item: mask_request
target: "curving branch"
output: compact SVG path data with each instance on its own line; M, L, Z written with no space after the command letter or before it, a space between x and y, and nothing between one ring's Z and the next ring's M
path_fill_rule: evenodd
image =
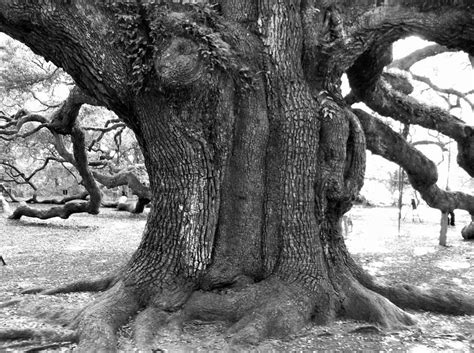
M107 121L106 122L103 128L98 128L86 127L85 130L95 131L99 131L101 133L91 141L88 147L88 150L91 151L93 150L95 145L101 141L103 139L107 132L125 127L126 125L122 123L120 119L111 119Z
M447 142L436 141L428 140L418 140L420 141L411 142L411 145L415 147L416 146L428 146L433 145L439 147L442 152L447 152L448 150L449 149L445 147L451 143L451 141Z
M7 141L11 141L17 138L25 138L30 136L34 134L43 128L48 128L49 120L45 117L38 114L30 113L24 109L20 109L16 114L9 118L3 116L2 119L8 122L0 126L0 138ZM20 133L22 127L28 123L34 123L36 122L40 124L31 130L24 133Z
M105 35L104 28L112 29L111 33L118 32L118 24L107 4L90 1L65 2L43 1L33 6L26 0L5 0L0 2L0 31L22 41L34 51L71 74L75 82L83 89L87 90L108 107L124 113L128 117L130 97L126 79L128 70L127 62L125 57L113 56L115 43L109 34ZM88 16L77 16L78 11L89 11L92 5L97 5ZM87 28L89 36L85 37L86 30L81 32L80 28ZM60 19L55 13L62 13ZM87 43L86 47L79 43ZM70 9L74 5L74 12Z
M142 184L136 175L133 171L133 168L128 168L128 169L109 175L104 174L94 171L93 174L96 180L100 183L105 186L109 189L114 188L120 186L127 185L132 191L132 193L138 196L138 201L134 207L129 210L134 213L139 213L143 212L144 207L151 201L152 197L151 190L146 186Z
M23 184L27 183L34 189L32 190L37 190L37 186L32 182L33 177L38 173L46 168L49 164L49 162L54 161L61 163L64 162L60 159L55 157L47 157L43 162L43 164L31 172L28 176L20 170L14 165L7 161L0 161L0 164L16 172L16 176L10 173L10 176L14 178L14 182L18 184ZM23 182L18 180L17 178L22 178Z
M458 164L472 176L474 176L474 126L469 126L463 121L443 109L421 103L404 92L397 90L387 82L383 74L384 67L391 63L391 48L388 43L371 48L358 59L347 73L352 90L351 102L355 100L353 96L381 115L388 116L405 124L414 124L437 131L455 140L458 145Z
M436 165L422 153L412 146L398 134L381 121L364 111L356 108L354 111L358 117L363 127L366 136L367 148L373 153L381 156L399 165L405 170L412 185L420 194L429 206L440 210L445 213L457 209L464 209L474 216L474 197L464 193L443 191L436 184L438 177Z
M69 217L71 214L85 212L96 215L99 211L101 200L101 193L89 168L88 163L88 159L85 144L85 137L84 132L77 121L77 117L82 104L91 102L91 99L77 88L74 88L66 100L57 111L53 112L50 123L47 124L47 128L51 131L55 139L55 146L61 156L66 161L74 165L78 171L82 178L82 183L90 196L89 201L75 201L67 203L63 206L59 207L54 207L47 210L41 210L32 208L27 205L22 205L17 208L9 218L12 219L19 219L23 216L33 217L43 219L58 217L65 219ZM73 154L67 151L60 134L70 134L73 147ZM50 120L43 117L46 122Z
M412 78L417 81L424 83L437 92L455 96L462 99L474 109L474 103L469 99L469 95L473 94L474 90L466 92L462 92L452 88L443 88L436 84L428 77L415 74L411 71L411 67L418 62L437 55L448 52L455 52L458 50L435 44L415 51L400 59L394 61L387 66L388 70L393 68L409 72Z

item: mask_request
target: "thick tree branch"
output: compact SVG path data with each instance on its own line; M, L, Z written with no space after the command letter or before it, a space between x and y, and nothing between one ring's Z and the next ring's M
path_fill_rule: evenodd
M427 39L450 48L456 48L472 54L474 50L473 21L472 13L473 3L469 0L429 1L419 0L409 1L395 0L364 12L361 17L361 21L357 21L354 25L347 28L348 36L377 31L376 42L380 44L384 41L389 44L396 40L409 35L420 35ZM374 41L370 46L376 45Z
M358 59L354 65L347 72L353 95L379 114L391 117L406 124L414 124L437 131L456 140L458 144L458 164L472 176L474 176L474 127L467 125L461 120L440 108L430 106L421 103L406 94L392 88L384 79L382 75L384 67L391 63L391 46L385 44L373 47Z
M56 66L64 68L73 78L78 85L90 92L103 103L110 107L126 112L128 95L126 58L117 51L112 37L114 32L118 34L116 18L108 5L102 5L91 0L80 0L67 2L49 1L43 1L33 4L26 0L5 0L0 3L0 30L28 45L32 50L53 62ZM83 16L77 16L78 13L87 14ZM111 27L117 30L110 31Z
M94 171L93 174L100 183L108 188L114 188L119 186L128 185L133 191L133 193L140 197L147 198L151 199L151 194L149 188L143 185L133 171L133 168L129 168L129 169L122 171L116 173L112 175L107 175Z
M377 154L401 166L406 172L412 185L420 194L430 207L437 208L443 212L447 212L457 209L464 209L474 216L474 197L465 193L457 192L449 192L441 190L436 184L438 177L435 164L415 148L408 143L398 134L378 119L359 109L353 110L359 118L365 132L368 148L372 153Z
M0 125L0 135L5 135L9 137L2 139L10 141L18 138L25 138L30 136L34 134L43 128L48 127L49 121L47 118L39 114L30 113L22 108L13 116L8 119L8 121L4 116L4 120L7 120L7 124ZM41 124L34 128L24 133L20 133L23 126L28 123L34 123L36 122Z
M453 138L458 144L458 164L472 176L474 176L474 127L467 125L461 120L440 108L425 105L410 97L390 89L390 87L380 81L376 88L375 92L369 94L364 101L368 106L383 115L390 116L395 119L407 124L416 124L426 128L436 130L449 137Z
M133 168L129 168L129 169L121 171L116 172L112 175L108 175L104 174L94 171L93 174L96 180L100 183L105 186L109 189L114 188L120 186L127 185L132 191L132 193L138 196L139 200L132 211L135 213L139 213L143 211L143 207L151 201L152 197L151 191L148 187L141 183L137 176L133 171Z
M469 1L429 1L417 0L408 2L400 0L377 2L367 0L348 3L341 0L333 2L329 7L326 2L303 0L305 35L305 54L304 63L307 80L318 89L325 89L335 95L339 94L339 79L343 72L347 71L361 56L377 47L384 47L383 52L397 40L412 35L418 35L448 47L474 54L474 20L471 14L473 4ZM364 70L373 71L378 68L370 65L361 65ZM378 79L377 75L367 74L374 84ZM364 85L372 85L369 81L365 80ZM391 53L389 59L383 67L391 62Z
M467 125L460 119L440 108L424 104L411 97L394 90L383 81L379 81L374 92L368 92L363 101L373 110L385 116L389 116L406 124L415 124L429 129L436 130L445 135L459 141L470 137L474 130L474 127Z

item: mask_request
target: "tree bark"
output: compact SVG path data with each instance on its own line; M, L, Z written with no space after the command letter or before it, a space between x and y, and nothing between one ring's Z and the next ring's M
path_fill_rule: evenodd
M27 7L7 1L0 4L0 29L21 40L71 73L79 86L119 115L134 130L142 150L150 182L152 206L140 245L112 287L80 314L74 324L80 338L80 350L112 350L116 343L115 331L137 311L135 337L138 349L152 349L156 333L191 318L227 320L234 323L230 330L235 343L254 343L271 336L293 334L312 321L323 323L340 316L369 321L391 328L414 323L400 307L427 308L456 314L474 314L474 300L458 295L416 290L411 287L389 288L376 284L351 258L345 246L341 230L341 218L349 209L363 184L367 128L343 101L340 92L340 75L355 64L374 48L412 33L467 50L474 48L472 6L466 1L440 1L428 4L424 1L357 2L291 1L274 0L250 1L221 1L221 14L207 8L197 8L171 4L168 8L141 3L100 5L84 0L71 4ZM411 160L402 160L414 182L424 174L433 185L437 175L430 168L420 171ZM374 88L388 59L356 77ZM443 196L441 201L470 205L470 198ZM374 131L375 137L389 140L394 137L381 128ZM423 189L426 197L439 198L435 186ZM382 151L392 156L390 146L383 146ZM429 162L417 156L422 165L431 166Z

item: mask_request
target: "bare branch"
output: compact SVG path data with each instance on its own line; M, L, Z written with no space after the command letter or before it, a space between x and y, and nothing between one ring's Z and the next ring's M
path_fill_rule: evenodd
M397 68L405 71L409 71L412 66L416 63L430 57L435 56L447 52L453 52L457 50L450 48L437 44L435 44L420 49L415 51L400 59L393 61L387 68Z
M35 171L33 175L27 176L14 165L6 161L0 161L0 164L3 165L13 171L17 173L16 175L8 171L7 172L14 182L18 184L26 184L30 185L33 189L33 190L37 190L36 186L31 180L35 173ZM22 178L23 182L17 180L17 178Z
M89 131L104 132L104 133L121 128L123 128L127 126L123 123L118 123L108 127L84 127L84 130Z
M434 145L439 147L443 152L447 151L449 150L445 147L451 142L446 142L427 140L419 140L421 141L416 141L411 143L412 146L417 147L415 146L430 145Z

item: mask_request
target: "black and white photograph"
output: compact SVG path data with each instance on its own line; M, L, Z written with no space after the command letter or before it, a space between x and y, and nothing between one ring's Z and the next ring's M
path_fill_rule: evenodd
M168 352L172 353L239 352L474 352L474 0L0 0L0 352Z

